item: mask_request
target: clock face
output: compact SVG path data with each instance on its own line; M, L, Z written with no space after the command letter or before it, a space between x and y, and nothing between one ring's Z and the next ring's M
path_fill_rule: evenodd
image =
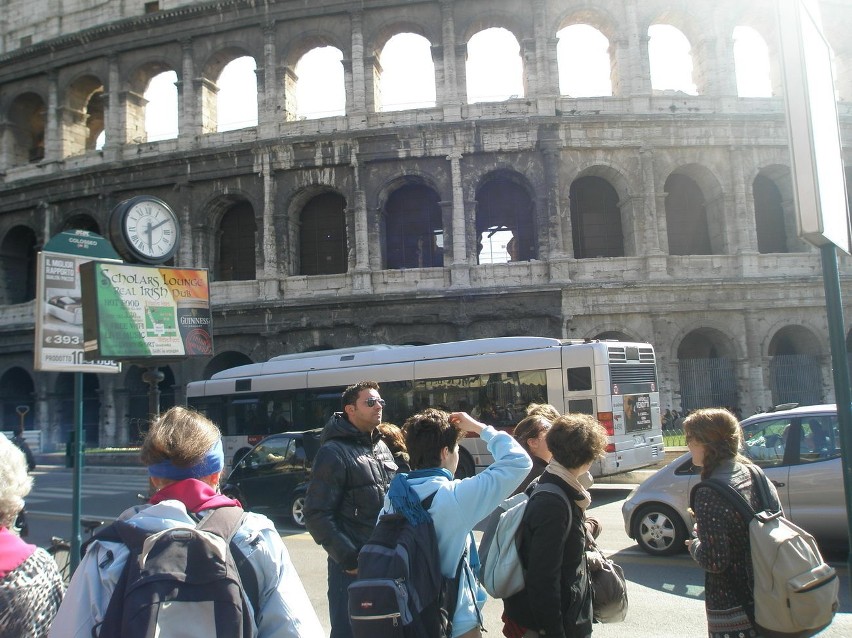
M117 234L118 246L124 254L132 259L150 263L161 263L169 259L177 249L179 237L179 228L176 216L166 203L156 198L140 196L121 203L113 213Z

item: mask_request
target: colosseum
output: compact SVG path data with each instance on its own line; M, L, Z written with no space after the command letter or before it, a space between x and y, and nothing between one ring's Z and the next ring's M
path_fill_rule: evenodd
M186 383L235 365L286 354L372 343L419 344L492 336L535 335L569 339L616 338L652 342L657 352L662 407L737 406L746 414L781 401L820 402L834 399L820 252L797 236L776 15L773 0L277 0L71 0L6 0L0 20L0 394L4 431L18 423L17 406L28 406L26 428L41 430L47 447L63 443L72 424L73 373L34 370L36 255L60 231L83 229L107 236L110 210L132 195L156 195L178 213L182 234L174 266L209 269L215 355L162 364L161 406L184 402ZM111 445L133 441L149 407L143 367L125 364L120 374L83 375L84 419L89 444ZM819 2L826 37L832 46L841 134L852 134L852 6L845 0ZM253 92L238 94L244 118L236 127L222 124L224 73L238 60L247 68ZM175 131L154 135L152 83L165 77L172 90ZM416 104L390 100L389 69L402 66L405 80L431 97ZM668 86L660 71L680 61L687 67L687 85ZM327 103L307 108L300 97L308 83L324 87ZM333 64L313 77L305 61L318 52L332 52ZM477 88L504 75L517 81L512 94ZM658 59L662 32L687 45ZM842 294L852 294L850 261L839 257ZM474 46L488 33L503 37L490 56ZM514 63L479 77L482 69L508 52ZM766 62L760 81L744 77L748 62ZM414 44L401 62L392 46L401 35ZM598 73L591 89L573 80L583 70ZM747 39L760 45L747 54L737 47Z

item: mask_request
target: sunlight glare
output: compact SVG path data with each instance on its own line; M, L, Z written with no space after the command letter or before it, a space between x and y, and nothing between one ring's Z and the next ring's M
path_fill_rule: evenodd
M742 97L772 97L772 90L770 72L770 63L768 47L764 39L754 28L746 26L737 26L733 32L735 65L738 95Z
M649 39L648 48L652 86L652 90L663 91L667 90L680 91L689 95L697 95L697 88L693 81L693 63L690 44L682 32L673 26L662 24L656 24L648 28Z
M256 64L254 59L248 55L233 60L224 67L218 79L217 108L218 121L217 130L221 132L257 126L258 122L258 110Z
M381 52L381 111L395 111L399 110L434 107L436 103L435 70L431 55L431 44L426 38L412 33L401 33L390 38Z
M296 65L294 71L297 77L296 88L296 115L303 119L315 119L334 116L345 115L346 101L344 79L344 71L342 63L343 55L339 49L329 46L313 48L302 56Z
M178 137L178 114L177 75L175 71L165 71L151 79L143 97L148 101L145 110L145 127L148 142L172 139Z
M501 101L512 98L524 97L523 66L520 54L520 46L513 33L504 28L488 28L472 36L467 45L468 58L466 68L468 103Z
M598 29L586 24L575 24L558 31L557 55L559 74L560 94L576 98L583 97L612 96L612 86L610 76L611 68L608 39Z

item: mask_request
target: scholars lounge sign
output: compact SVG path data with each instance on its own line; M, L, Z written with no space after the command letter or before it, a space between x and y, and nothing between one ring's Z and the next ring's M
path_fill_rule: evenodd
M211 318L207 269L181 269L92 262L81 266L82 294L87 311L84 316L84 349L87 358L96 359L133 360L191 356L211 356L213 352L211 332Z

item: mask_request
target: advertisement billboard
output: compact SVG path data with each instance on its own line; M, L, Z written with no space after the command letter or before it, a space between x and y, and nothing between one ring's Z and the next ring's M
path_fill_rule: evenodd
M182 269L93 262L82 267L82 293L87 312L84 318L84 349L88 358L105 358L119 360L161 359L170 357L209 356L213 354L208 278L207 269Z
M37 279L34 369L44 371L105 373L116 373L120 371L120 365L114 361L98 360L87 360L83 348L84 336L80 268L94 259L113 258L117 261L118 256L104 238L87 231L78 230L61 233L50 240L38 257L37 266Z

